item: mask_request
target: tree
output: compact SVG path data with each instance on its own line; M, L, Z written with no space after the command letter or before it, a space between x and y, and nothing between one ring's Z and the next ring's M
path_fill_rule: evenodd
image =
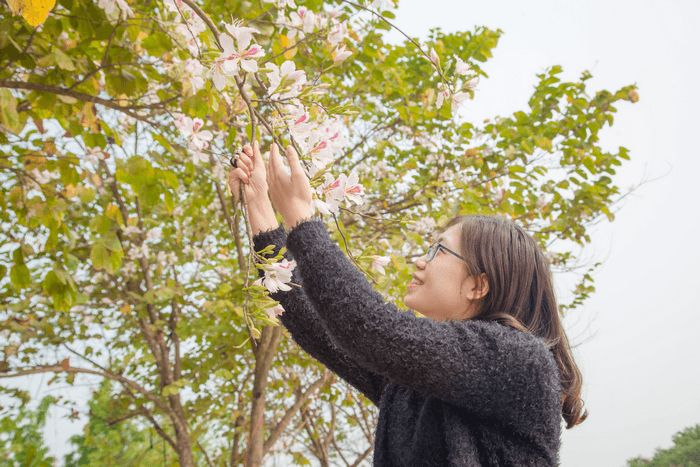
M627 461L627 467L675 467L679 466L688 467L696 467L700 466L700 424L686 428L673 436L673 442L674 446L668 449L657 448L655 453L652 459L646 459L641 456Z
M0 13L0 223L0 320L4 345L0 379L49 371L72 385L77 375L94 375L120 384L111 397L115 418L143 422L171 447L181 466L192 466L199 451L210 465L261 465L269 456L288 454L301 464L314 455L322 464L367 462L372 440L370 403L352 392L294 345L278 323L265 287L253 284L257 274L244 201L237 206L225 191L226 166L234 147L253 139L297 146L334 237L386 297L398 304L411 269L407 261L421 253L435 227L457 212L502 215L524 226L548 249L553 266L564 270L576 265L576 254L555 252L558 243L588 244L587 227L603 216L613 219L612 208L622 196L611 178L628 152L607 153L598 146L598 131L611 123L619 100L637 101L635 86L588 94L586 71L577 82L560 82L558 65L540 75L528 109L478 125L458 119L457 109L473 92L501 32L482 28L447 35L435 29L425 45L411 39L396 47L382 41L394 13L378 1L367 7L348 1L306 1L298 10L292 1L199 4L193 1L60 0L40 27L29 27L3 4ZM578 305L593 291L591 276L585 272L569 307ZM376 274L380 258L391 259L387 275ZM256 257L259 263L280 260ZM346 189L330 189L335 181Z
M81 466L88 467L131 465L135 466L146 465L173 465L176 460L175 454L171 447L151 429L145 427L132 418L122 420L118 417L123 413L122 409L113 405L113 381L106 379L100 383L89 402L89 421L84 428L84 435L74 435L70 440L75 450L65 457L65 467Z
M45 445L41 431L46 423L46 417L49 407L57 401L53 396L46 396L41 401L36 409L32 411L25 404L21 404L14 415L8 410L3 410L5 413L0 422L0 464L4 466L31 467L50 467L54 465L54 458L47 455L49 450Z

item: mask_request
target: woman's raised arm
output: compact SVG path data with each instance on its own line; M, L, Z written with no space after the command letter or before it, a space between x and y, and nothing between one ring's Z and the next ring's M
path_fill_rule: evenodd
M356 388L378 406L385 384L385 380L353 362L337 345L332 342L317 313L313 308L303 290L295 286L290 291L271 294L272 298L280 302L285 311L280 317L281 322L288 330L297 344L308 353ZM265 165L256 142L253 148L246 146L234 170L229 174L229 184L235 195L238 195L240 180L244 183L250 221L254 236L253 240L255 250L260 251L270 245L274 245L273 255L276 256L286 243L286 235L283 226L279 226L267 193L267 187ZM293 271L292 283L301 284L301 279L297 271ZM293 256L287 251L284 256L291 261ZM259 275L265 275L261 269Z

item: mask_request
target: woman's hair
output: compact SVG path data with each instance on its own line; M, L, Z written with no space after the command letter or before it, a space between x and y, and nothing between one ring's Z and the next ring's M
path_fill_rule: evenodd
M560 375L562 398L562 415L569 429L584 421L588 415L588 411L583 411L584 402L581 398L582 376L572 356L570 345L561 322L554 292L550 268L546 257L534 239L521 227L497 217L472 215L455 217L445 226L443 231L455 225L461 225L461 254L466 259L468 276L474 276L479 287L479 278L484 274L488 284L488 293L480 300L478 313L470 319L485 321L495 321L545 339L547 345L554 354Z

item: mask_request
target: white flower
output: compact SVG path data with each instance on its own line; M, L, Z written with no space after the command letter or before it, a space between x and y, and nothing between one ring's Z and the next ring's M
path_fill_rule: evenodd
M204 87L205 81L203 77L204 69L199 60L195 59L187 59L185 65L185 79L189 79L191 85L194 91L195 92Z
M346 22L340 22L334 19L333 18L331 28L328 36L328 40L332 46L336 46L340 43L344 41L347 36L347 27Z
M466 83L463 87L463 89L468 90L475 88L479 81L479 77L474 77ZM456 93L459 94L466 94L464 93Z
M302 93L303 86L306 82L306 75L304 71L295 69L295 62L288 60L279 67L271 62L266 66L268 71L267 76L270 81L268 89L268 94L272 97L276 95L281 99L293 98Z
M146 234L146 240L157 240L161 238L162 238L162 231L159 229L154 229L156 228L149 230Z
M279 290L288 291L292 289L288 284L292 278L292 273L296 266L296 261L294 260L290 262L285 258L282 262L269 264L264 265L265 277L261 278L254 282L255 285L262 285L268 289L271 293L275 293Z
M219 91L223 90L226 85L226 76L236 76L238 72L239 67L245 71L253 73L258 71L258 67L255 58L263 56L265 51L257 44L250 45L252 38L252 33L259 32L255 29L241 26L241 20L230 25L226 23L225 27L231 35L224 33L220 35L220 43L224 50L216 61L210 72L213 76L213 80L215 85ZM237 42L234 44L234 37Z
M363 204L363 200L362 195L364 194L363 187L359 183L359 178L356 172L352 172L349 177L344 174L341 174L338 179L340 182L343 192L344 197L348 200L351 201L357 205Z
M455 68L455 73L458 75L472 75L475 73L471 68L470 64L465 62L460 58L455 56L456 61Z
M264 0L265 3L276 3L277 7L277 8L282 9L287 7L291 8L296 9L297 7L294 2L294 0Z
M134 13L133 12L125 0L99 0L98 7L103 9L108 16L118 7L121 11L122 20L126 20L129 17L133 17Z
M420 233L428 233L432 231L435 227L436 223L434 219L430 217L421 218L413 224L412 229L413 230Z
M434 48L431 48L430 53L430 59L433 63L439 67L440 63L439 57L438 56Z
M61 174L54 172L50 172L46 170L39 172L39 170L35 168L31 173L38 183L42 185L48 183L52 180L59 179Z
M291 29L290 27L287 35L290 39L294 39L298 34L299 40L304 39L306 33L307 34L313 32L317 23L317 19L316 15L305 7L301 6L294 12L290 13Z
M172 215L175 217L181 216L184 212L184 209L180 206L178 206L173 209Z
M200 151L195 150L193 153L192 158L192 163L197 166L199 162L205 162L205 164L208 160L208 158L206 154Z
M213 134L207 130L200 131L204 124L203 120L199 118L193 119L184 115L180 115L175 121L175 125L189 141L188 147L196 152L200 152L209 146L209 141L213 140Z
M370 257L372 258L372 265L380 274L385 275L385 273L384 266L385 266L389 263L390 259L390 257L382 257L374 255Z
M131 225L124 228L122 228L123 232L126 236L130 236L136 234L141 234L141 229L136 226Z
M279 304L276 305L272 307L268 308L265 309L267 316L272 319L279 315L281 315L285 311L283 307Z
M194 250L194 257L195 261L200 261L203 257L205 253L206 252L202 249L198 247L195 247Z
M337 212L339 209L339 203L330 204L321 200L317 198L313 198L310 205L311 209L311 214L312 216L315 212L317 210L325 215L329 215L333 212Z
M126 277L130 277L134 275L136 271L136 265L133 261L129 261L123 265L121 269L124 276Z
M344 46L339 47L333 52L332 57L334 61L333 66L339 65L353 53L346 50L345 45Z

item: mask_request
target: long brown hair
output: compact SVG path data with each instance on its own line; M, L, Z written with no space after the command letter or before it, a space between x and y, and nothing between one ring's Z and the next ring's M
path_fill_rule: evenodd
M544 254L531 235L519 226L498 217L468 215L455 217L444 227L443 231L455 225L461 225L461 252L467 264L468 275L479 279L483 273L488 283L488 291L479 304L479 311L471 319L485 321L495 321L545 339L547 345L554 354L559 371L562 397L562 415L569 429L583 422L588 417L588 410L584 411L581 397L582 375L573 358L569 342L562 325L555 297L549 264Z

